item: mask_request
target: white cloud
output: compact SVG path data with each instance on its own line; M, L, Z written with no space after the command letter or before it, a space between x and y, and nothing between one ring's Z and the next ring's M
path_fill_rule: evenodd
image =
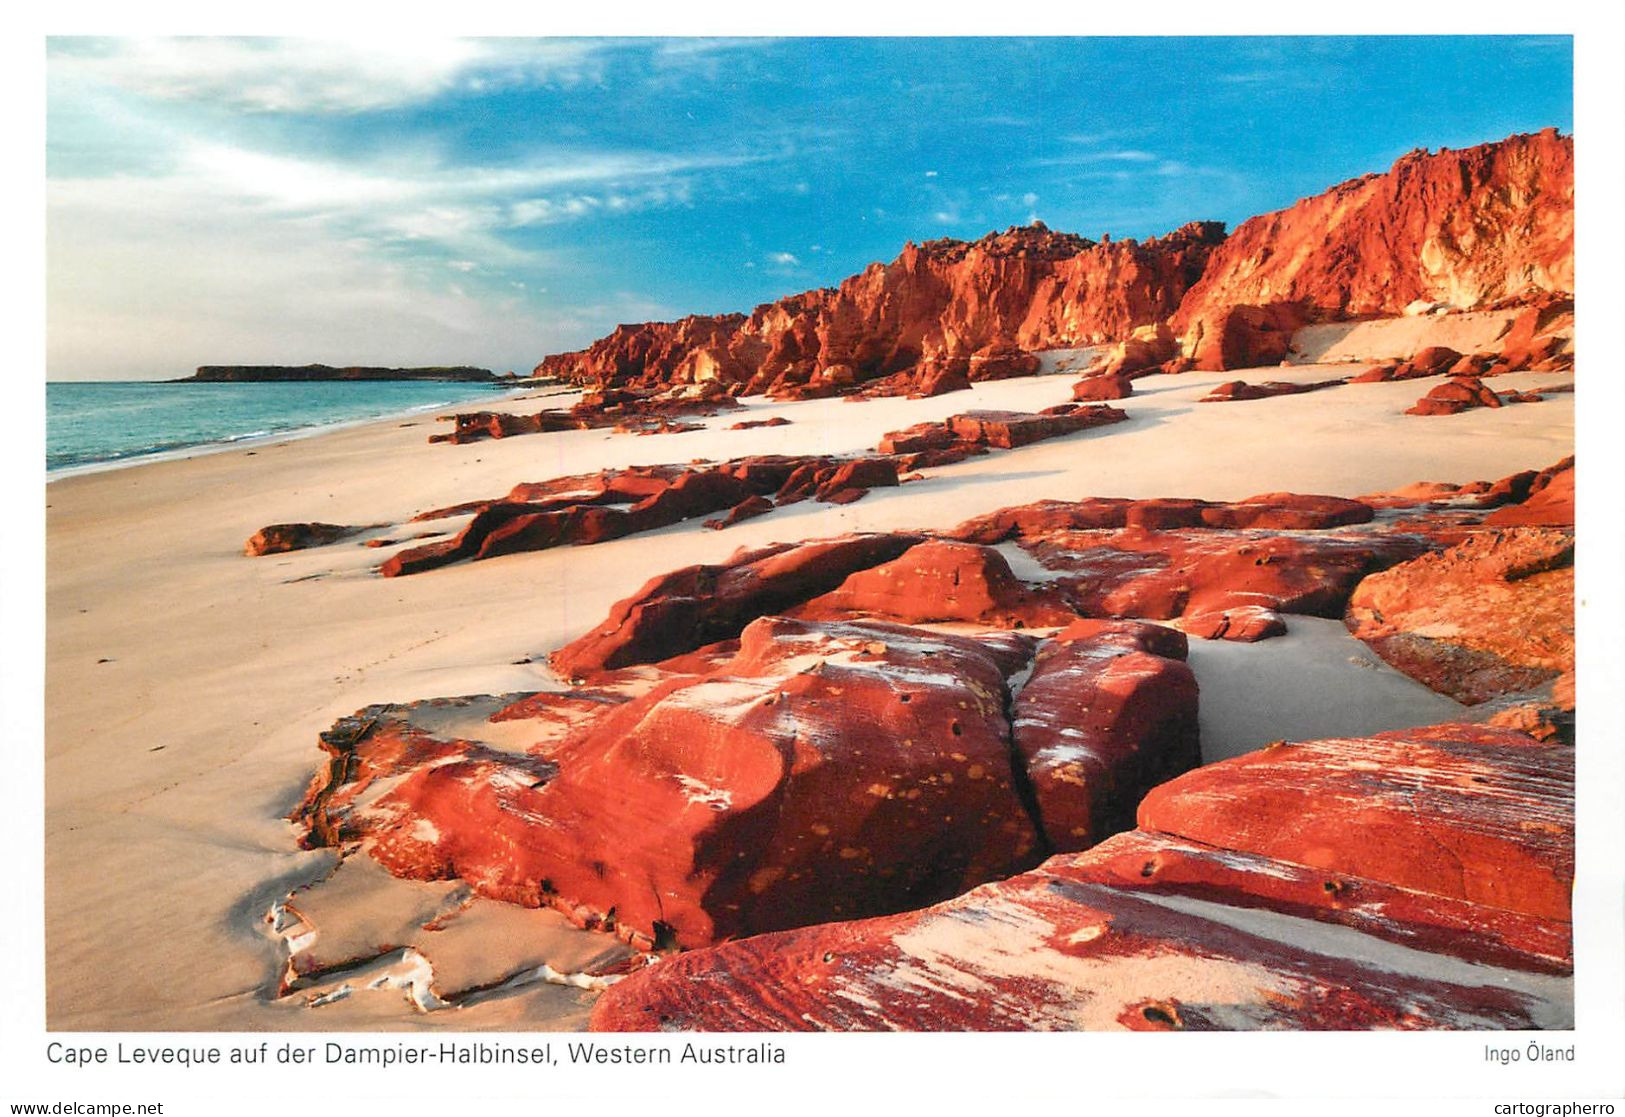
M767 259L770 263L778 267L791 268L799 266L801 260L795 255L786 251L776 251L768 254Z
M1038 166L1064 166L1119 163L1137 164L1155 162L1160 158L1154 153L1137 149L1115 149L1115 150L1079 152L1034 160L1031 165Z
M544 163L509 168L454 168L426 159L383 167L360 168L215 144L187 144L169 174L58 178L48 181L49 369L52 376L183 374L196 364L253 360L278 363L325 359L362 363L433 363L476 360L484 353L534 353L577 341L567 331L582 313L539 303L540 295L520 296L504 284L518 268L527 279L556 265L545 251L508 235L520 226L646 206L687 204L689 186L669 177L680 170L740 161L724 156L683 157L629 153L556 154ZM550 193L549 187L592 186Z
M104 40L52 39L50 68L63 76L114 86L131 93L158 100L204 102L241 111L327 113L375 110L423 101L452 91L487 92L507 87L552 83L570 85L601 80L607 43L576 40L542 39L412 39L383 35L369 39L155 38Z

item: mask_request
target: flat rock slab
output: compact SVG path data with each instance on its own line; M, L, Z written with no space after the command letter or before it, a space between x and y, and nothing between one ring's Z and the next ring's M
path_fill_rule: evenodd
M1566 909L1540 887L1496 886L1491 880L1502 866L1516 880L1561 880L1573 867L1563 852L1572 818L1572 752L1502 732L1447 726L1352 742L1314 742L1200 769L1154 791L1142 813L1142 829L918 912L762 936L672 958L607 990L592 1011L597 1030L938 1030L1519 1029L1572 1027L1571 936ZM1368 801L1380 815L1398 814L1402 786L1414 799L1407 839L1447 847L1459 862L1455 875L1413 872L1408 858L1365 855L1372 842L1387 848L1383 821L1366 819ZM1289 778L1313 786L1289 815L1269 809ZM1211 842L1150 830L1159 821L1211 837ZM1262 766L1280 766L1280 781L1259 779ZM1388 760L1387 783L1371 773Z
M1516 731L1461 725L1380 735L1278 745L1200 769L1153 791L1139 805L1139 827L1317 869L1385 881L1404 888L1540 918L1568 921L1574 866L1573 825L1573 749L1539 745Z

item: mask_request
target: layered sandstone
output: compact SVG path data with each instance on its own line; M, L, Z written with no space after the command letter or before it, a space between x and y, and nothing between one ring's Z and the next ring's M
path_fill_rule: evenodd
M1218 222L1194 222L1152 241L1093 241L1033 224L968 242L942 240L910 245L890 264L875 264L833 288L802 292L759 307L749 315L693 316L674 322L622 326L584 350L544 358L535 373L592 385L721 385L734 392L800 399L857 392L930 396L981 380L1032 373L1035 351L1117 342L1099 369L1112 375L1190 367L1225 369L1273 364L1288 356L1293 332L1307 323L1526 303L1573 290L1573 139L1550 129L1460 150L1412 151L1383 173L1369 174L1243 223L1226 239ZM1556 343L1532 349L1526 336L1509 348L1513 368L1539 364L1560 351Z
M1573 749L1541 745L1517 732L1445 725L1370 738L1283 745L1196 770L1153 791L1139 809L1139 829L924 910L888 917L813 927L731 943L661 962L613 986L594 1007L596 1030L1131 1030L1547 1028L1572 1026L1570 985L1557 976L1573 968L1568 892L1573 880Z
M1171 314L1224 234L1218 223L1196 222L1156 239L1095 242L1036 224L990 235L975 242L940 240L908 245L894 262L873 265L834 288L797 294L757 308L750 316L689 317L676 322L623 326L583 351L547 357L535 373L596 385L658 385L715 381L791 398L836 394L865 381L918 369L907 390L929 395L957 383L1032 373L1037 367L1026 353L1111 340Z
M1200 281L1185 296L1171 322L1201 367L1232 368L1278 360L1286 352L1278 343L1303 321L1398 316L1415 305L1470 309L1573 288L1573 140L1550 130L1460 150L1414 151L1400 158L1387 173L1362 176L1281 210L1244 221L1211 256Z

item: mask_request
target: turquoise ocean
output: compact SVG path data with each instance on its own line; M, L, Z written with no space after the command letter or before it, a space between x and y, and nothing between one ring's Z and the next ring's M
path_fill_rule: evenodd
M496 401L502 394L498 388L469 383L397 381L389 382L227 383L166 383L142 382L48 383L46 395L46 464L49 475L103 468L279 436L470 401Z

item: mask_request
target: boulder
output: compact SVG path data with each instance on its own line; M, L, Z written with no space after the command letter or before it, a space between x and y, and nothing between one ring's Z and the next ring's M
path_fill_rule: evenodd
M1511 527L1476 533L1442 552L1426 554L1365 578L1349 597L1346 622L1352 632L1392 665L1434 689L1469 705L1530 689L1574 669L1574 535L1571 528Z
M1077 614L1054 596L1026 587L1013 575L1005 557L993 548L950 541L928 540L915 545L895 560L851 574L837 589L799 606L793 615L820 619L858 615L879 617L912 624L955 621L974 622L1009 628L1064 625L1075 619Z
M1044 833L1053 851L1083 850L1132 825L1135 806L1151 788L1200 764L1196 679L1185 661L1185 636L1174 630L1137 622L1083 621L1073 624L1039 646L1031 675L1015 696L1012 717L1015 750L1022 759Z
M268 525L258 530L245 544L244 553L251 557L288 552L332 543L356 533L362 529L350 526L316 522L302 522Z
M1503 402L1495 393L1475 377L1460 377L1451 379L1437 386L1404 413L1426 416L1453 415L1477 407L1500 408Z

